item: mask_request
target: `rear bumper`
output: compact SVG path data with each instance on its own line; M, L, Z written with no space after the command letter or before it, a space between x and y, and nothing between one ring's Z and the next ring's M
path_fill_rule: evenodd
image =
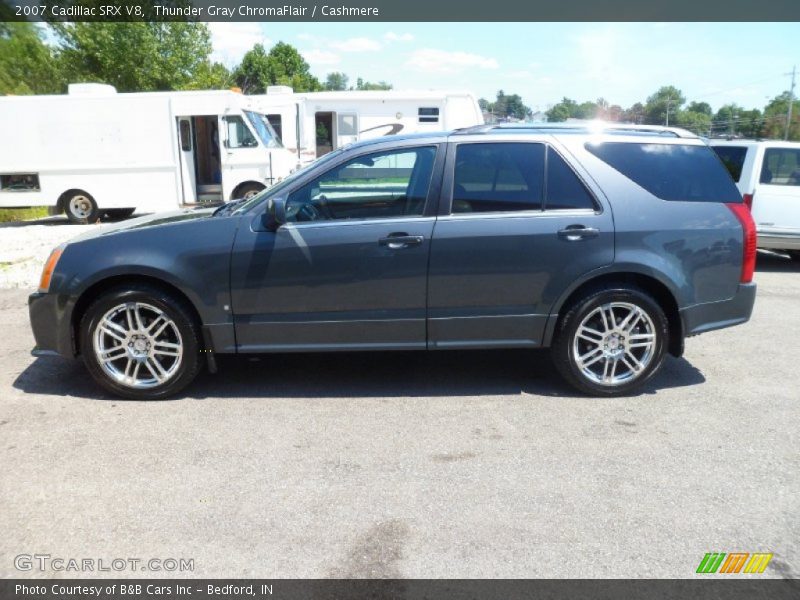
M737 291L732 298L723 301L700 304L685 308L680 311L686 337L743 323L750 319L755 300L757 286L754 282L747 284L740 284Z
M757 247L765 249L778 250L800 250L800 233L793 231L775 231L767 232L757 231Z
M60 296L53 294L35 292L28 297L30 321L36 345L32 352L33 356L48 356L56 354L72 358L75 354L70 323L70 318L64 302L60 301Z

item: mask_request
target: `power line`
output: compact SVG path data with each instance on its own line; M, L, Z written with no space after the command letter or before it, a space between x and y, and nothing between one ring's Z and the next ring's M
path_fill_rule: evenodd
M789 140L789 133L791 124L793 104L794 100L795 77L796 73L796 66L793 66L791 73L791 84L787 112L785 132L785 140ZM785 74L789 76L789 73Z

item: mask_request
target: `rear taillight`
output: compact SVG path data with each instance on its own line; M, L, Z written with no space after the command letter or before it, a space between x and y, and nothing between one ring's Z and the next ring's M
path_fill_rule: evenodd
M743 197L744 204L752 211L753 202L754 194L744 194Z
M752 281L756 259L756 228L749 207L744 203L727 203L726 205L736 217L742 226L743 232L743 260L740 283L749 283Z

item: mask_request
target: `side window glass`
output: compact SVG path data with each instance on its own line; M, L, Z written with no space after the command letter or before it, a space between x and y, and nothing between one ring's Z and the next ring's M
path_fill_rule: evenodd
M283 141L282 126L282 116L279 114L268 114L266 116L269 123L279 138Z
M499 212L533 210L541 210L544 172L544 145L537 143L471 143L459 145L456 152L452 206L452 213Z
M227 148L244 148L256 147L258 144L255 138L240 116L229 116L225 118L227 130L227 135L225 143Z
M192 151L191 129L190 122L184 118L179 121L179 127L181 147L182 151Z
M351 219L375 219L422 215L430 183L436 151L435 147L403 148L403 149L360 156L334 168L290 194L287 199L287 220L296 222L309 221Z
M791 148L768 148L765 152L763 164L760 179L760 183L773 185L796 186L800 186L800 150Z
M596 209L595 204L592 197L578 177L571 168L556 151L548 147L547 152L547 191L545 205L545 210L570 209Z

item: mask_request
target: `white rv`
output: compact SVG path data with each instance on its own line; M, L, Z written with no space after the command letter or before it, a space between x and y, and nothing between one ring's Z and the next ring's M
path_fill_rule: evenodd
M74 222L95 221L103 212L122 217L131 213L168 211L187 205L219 202L252 195L290 172L298 162L295 154L283 148L265 116L257 111L248 97L231 91L120 93L110 86L95 84L72 84L67 95L0 97L0 208L47 206L66 215Z
M441 91L353 91L294 93L291 88L283 86L270 86L265 95L252 96L259 110L265 114L287 148L295 151L300 163L304 164L334 149L355 141L388 135L447 130L483 124L482 112L474 95L467 92Z

